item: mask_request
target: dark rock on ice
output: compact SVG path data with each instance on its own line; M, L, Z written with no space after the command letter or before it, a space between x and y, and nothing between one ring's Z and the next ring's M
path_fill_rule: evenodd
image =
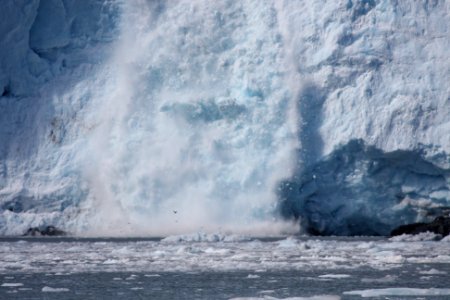
M57 228L54 226L48 226L42 229L38 227L32 227L27 230L23 235L24 236L61 236L66 235L66 232Z
M450 235L450 216L440 216L436 218L436 219L429 223L414 223L400 226L391 231L391 236L395 236L405 234L417 234L429 231L444 236Z

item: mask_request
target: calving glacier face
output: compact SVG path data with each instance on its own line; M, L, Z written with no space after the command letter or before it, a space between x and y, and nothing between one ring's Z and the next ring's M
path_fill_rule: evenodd
M302 5L286 2L285 6L290 32L299 31L304 33L291 35L291 43L296 69L310 83L300 90L297 107L301 119L299 127L299 165L294 177L280 185L280 207L283 214L300 218L309 231L321 234L387 234L396 225L426 220L449 210L449 155L450 137L447 133L449 129L450 90L446 82L450 76L450 61L444 49L449 46L449 7L445 1L401 2L367 0L334 2L323 6L306 3Z
M82 162L83 177L89 185L89 202L97 209L96 218L100 222L94 226L108 232L116 232L119 225L126 233L143 231L158 234L184 230L236 230L243 231L256 229L277 230L266 225L272 224L276 199L272 191L281 177L289 176L295 137L295 124L290 115L293 110L291 89L283 84L286 63L280 35L277 28L277 13L270 3L242 3L222 2L211 4L204 2L180 1L171 3L138 1L122 5L121 35L108 62L97 75L95 84L87 83L95 93L85 110L83 124L90 124L83 150L76 155Z
M450 212L448 201L450 194L448 183L450 176L450 170L441 168L423 159L423 153L419 152L400 150L389 152L384 152L372 146L366 146L362 140L352 140L348 144L337 149L318 163L304 170L302 174L294 180L282 182L280 186L280 209L283 215L289 218L301 216L303 228L312 233L324 235L389 235L394 226L421 221L425 219L433 219L439 216Z
M273 192L278 181L292 173L291 163L295 142L295 108L292 102L293 92L283 79L287 71L286 57L278 27L277 12L271 3L236 3L228 2L214 3L183 1L170 2L135 1L117 4L121 17L113 20L119 34L113 41L89 42L88 46L107 48L100 53L108 57L96 60L97 65L80 66L69 73L71 85L54 92L48 110L41 112L52 116L40 124L46 132L39 138L36 156L30 162L41 161L38 172L52 175L45 178L30 174L30 184L57 186L52 190L43 191L40 186L29 186L24 177L20 183L22 189L4 196L4 222L8 224L19 223L30 213L37 218L31 222L54 222L70 231L79 232L92 228L91 234L166 234L172 232L199 230L226 230L276 232L285 226L274 221L276 197ZM45 55L60 57L59 48L71 43L66 34L56 32L51 41L45 39L47 27L43 26L38 38L30 40L30 47L37 47ZM62 23L67 23L62 7L72 9L56 0L47 10L58 15ZM25 200L18 197L25 190L32 195ZM59 79L50 79L48 85L52 85ZM40 31L33 25L30 32Z
M78 234L111 235L164 234L197 230L226 230L255 233L278 233L292 228L292 221L281 221L283 216L301 218L310 231L326 234L384 233L397 224L425 218L430 209L440 209L449 204L449 94L448 82L450 65L446 51L450 45L448 4L444 1L427 1L410 3L368 0L352 1L208 1L52 1L8 1L1 13L0 37L7 50L1 50L0 139L0 193L2 234L20 234L30 226L55 225ZM351 229L356 220L370 220L357 230ZM371 164L380 164L380 176L372 172ZM377 198L376 189L386 189ZM401 158L393 158L391 153L400 153ZM378 211L370 210L374 206L383 207Z
M75 88L77 83L91 76L95 76L95 72L110 51L111 44L117 34L118 6L110 1L92 1L80 3L73 1L4 1L0 14L0 38L2 46L0 57L0 111L0 193L2 214L0 220L2 234L21 234L27 227L48 224L53 224L68 228L76 228L80 211L79 205L88 193L88 189L81 175L81 171L74 155L77 151L76 144L76 136L70 136L70 128L74 128L81 115L81 109L90 99L64 95Z

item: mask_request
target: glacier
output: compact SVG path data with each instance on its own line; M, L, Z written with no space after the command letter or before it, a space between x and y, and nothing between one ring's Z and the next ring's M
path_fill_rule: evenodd
M450 63L449 4L443 0L391 1L386 0L296 1L143 1L6 0L0 13L0 235L22 234L30 227L53 225L78 235L165 235L201 231L268 235L301 231L325 235L384 235L397 225L429 220L438 215L448 213L450 206Z

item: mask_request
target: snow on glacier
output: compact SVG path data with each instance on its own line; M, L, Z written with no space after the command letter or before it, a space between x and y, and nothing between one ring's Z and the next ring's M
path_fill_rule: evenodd
M445 1L393 2L384 0L308 1L180 1L162 2L101 0L85 2L62 0L45 1L6 1L0 13L0 68L0 194L2 234L20 234L30 226L55 225L77 234L112 235L156 235L197 231L234 231L246 233L277 233L296 229L295 222L299 217L305 230L322 234L386 234L395 225L423 220L445 211L450 202L449 181L449 88L450 62L446 49L450 46L448 5Z

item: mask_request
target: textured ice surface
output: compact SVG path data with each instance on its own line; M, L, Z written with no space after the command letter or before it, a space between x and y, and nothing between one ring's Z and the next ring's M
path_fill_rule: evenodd
M322 234L384 234L397 225L430 218L445 211L449 204L450 135L449 36L449 4L445 1L388 1L384 0L300 1L131 1L9 0L2 3L0 18L0 234L21 234L30 226L54 225L77 234L106 235L162 235L200 230L251 233L274 233L298 229L296 223L284 223L279 216L302 220L304 230Z

